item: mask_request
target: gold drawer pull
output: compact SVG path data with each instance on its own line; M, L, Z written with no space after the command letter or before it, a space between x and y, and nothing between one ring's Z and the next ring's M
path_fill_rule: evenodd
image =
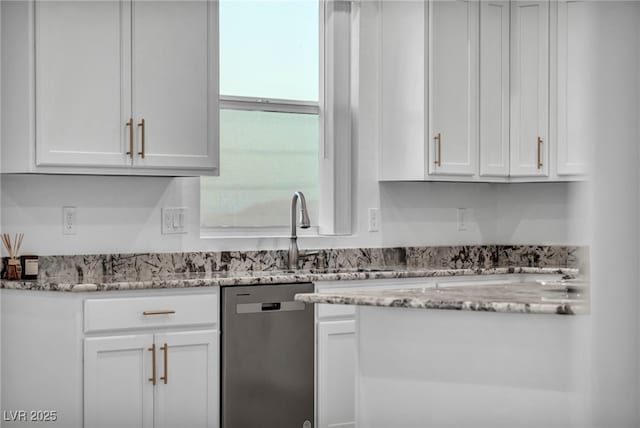
M541 147L543 143L543 141L541 137L538 137L537 152L537 156L538 160L537 165L537 169L541 169L543 165L542 161L541 152Z
M150 311L145 311L144 310L143 315L147 316L154 315L159 315L174 314L177 312L174 310L148 310Z
M163 351L164 357L164 368L163 366L164 371L164 375L159 378L166 384L168 383L168 347L167 343L163 343L165 344L159 348Z
M138 125L138 127L141 127L141 151L137 153L144 159L145 157L145 120L144 117Z
M154 385L156 385L156 348L155 344L152 344L150 349L149 347L148 350L152 352L152 377L148 379Z
M133 160L133 145L134 135L133 118L130 118L126 125L129 129L129 151L126 152L127 156L128 154Z

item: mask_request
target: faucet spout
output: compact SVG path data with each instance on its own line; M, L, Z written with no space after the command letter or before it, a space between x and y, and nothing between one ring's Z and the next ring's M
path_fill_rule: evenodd
M300 190L294 193L291 204L291 237L296 237L296 217L297 205L298 199L300 202L300 227L305 229L310 227L310 221L307 208L305 196Z
M297 202L300 201L300 227L304 229L311 227L306 202L304 195L300 190L294 193L291 204L291 231L288 262L289 270L296 270L299 256L299 252L297 244L297 225L296 221L297 213Z

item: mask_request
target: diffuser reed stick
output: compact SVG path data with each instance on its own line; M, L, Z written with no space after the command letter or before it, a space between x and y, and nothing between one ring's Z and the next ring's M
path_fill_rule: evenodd
M16 259L18 258L24 235L23 233L16 234L12 239L10 235L4 232L1 236L2 241L9 256L9 259L6 267L7 279L14 280L19 280L21 277L21 270L20 262Z

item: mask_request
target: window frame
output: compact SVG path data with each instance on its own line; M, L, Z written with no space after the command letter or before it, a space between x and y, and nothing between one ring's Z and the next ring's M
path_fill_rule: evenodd
M228 109L233 110L275 112L301 114L314 114L318 115L320 110L319 106L319 102L280 99L272 98L261 98L238 96L230 96L220 95L220 110Z
M351 235L351 103L352 97L351 76L352 48L351 15L352 0L318 0L319 14L319 102L307 101L239 96L219 95L219 109L289 113L317 115L320 122L319 131L318 161L319 211L318 225L298 232L298 236ZM279 238L288 237L290 233L290 225L283 225L274 227L200 227L200 238Z

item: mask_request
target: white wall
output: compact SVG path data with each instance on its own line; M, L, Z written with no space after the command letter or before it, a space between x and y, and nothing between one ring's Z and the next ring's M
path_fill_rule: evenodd
M377 66L377 51L375 43L375 3L363 2L360 7L360 81L353 153L353 213L354 235L345 237L300 237L301 248L337 247L514 243L584 244L583 236L571 233L577 216L571 202L577 185L563 183L510 184L420 183L378 183L376 167L378 163L376 149L378 143ZM42 255L117 252L144 252L287 248L287 239L240 239L224 238L203 240L199 238L199 186L197 178L57 176L5 176L2 185L2 227L8 232L25 232L24 251ZM189 209L188 233L184 235L160 235L160 209L164 206L183 206ZM77 206L78 232L75 236L62 235L62 209L64 205ZM371 207L380 207L381 232L367 232L367 209ZM470 209L468 231L458 233L456 210L459 206Z
M234 238L200 239L198 219L199 205L199 180L192 178L60 176L11 176L3 176L1 192L2 202L2 229L8 233L25 232L24 251L42 255L118 252L154 252L270 248L287 248L287 239L246 239ZM578 238L570 239L569 231L571 212L568 196L574 186L562 183L503 185L444 183L377 183L373 171L361 169L357 182L355 235L348 237L300 237L300 247L329 247L522 243L571 244L582 243ZM184 235L162 235L160 229L160 209L164 206L183 206L189 209L188 233ZM77 235L62 235L62 206L77 206ZM381 232L367 232L367 207L381 207ZM469 208L470 223L466 232L457 232L457 207Z
M639 56L640 4L636 2L601 2L594 27L595 40L599 41L592 48L595 53L592 66L594 83L592 87L595 102L588 107L595 139L592 156L598 167L594 169L590 209L593 223L589 229L592 241L591 249L592 313L590 318L592 330L589 360L590 368L583 372L589 376L589 386L592 398L590 419L592 427L635 427L640 425L639 406L638 358L640 349L638 305L640 301L638 263L640 259L639 232L640 175L638 170L640 133L637 124L640 116L638 92L640 88Z

